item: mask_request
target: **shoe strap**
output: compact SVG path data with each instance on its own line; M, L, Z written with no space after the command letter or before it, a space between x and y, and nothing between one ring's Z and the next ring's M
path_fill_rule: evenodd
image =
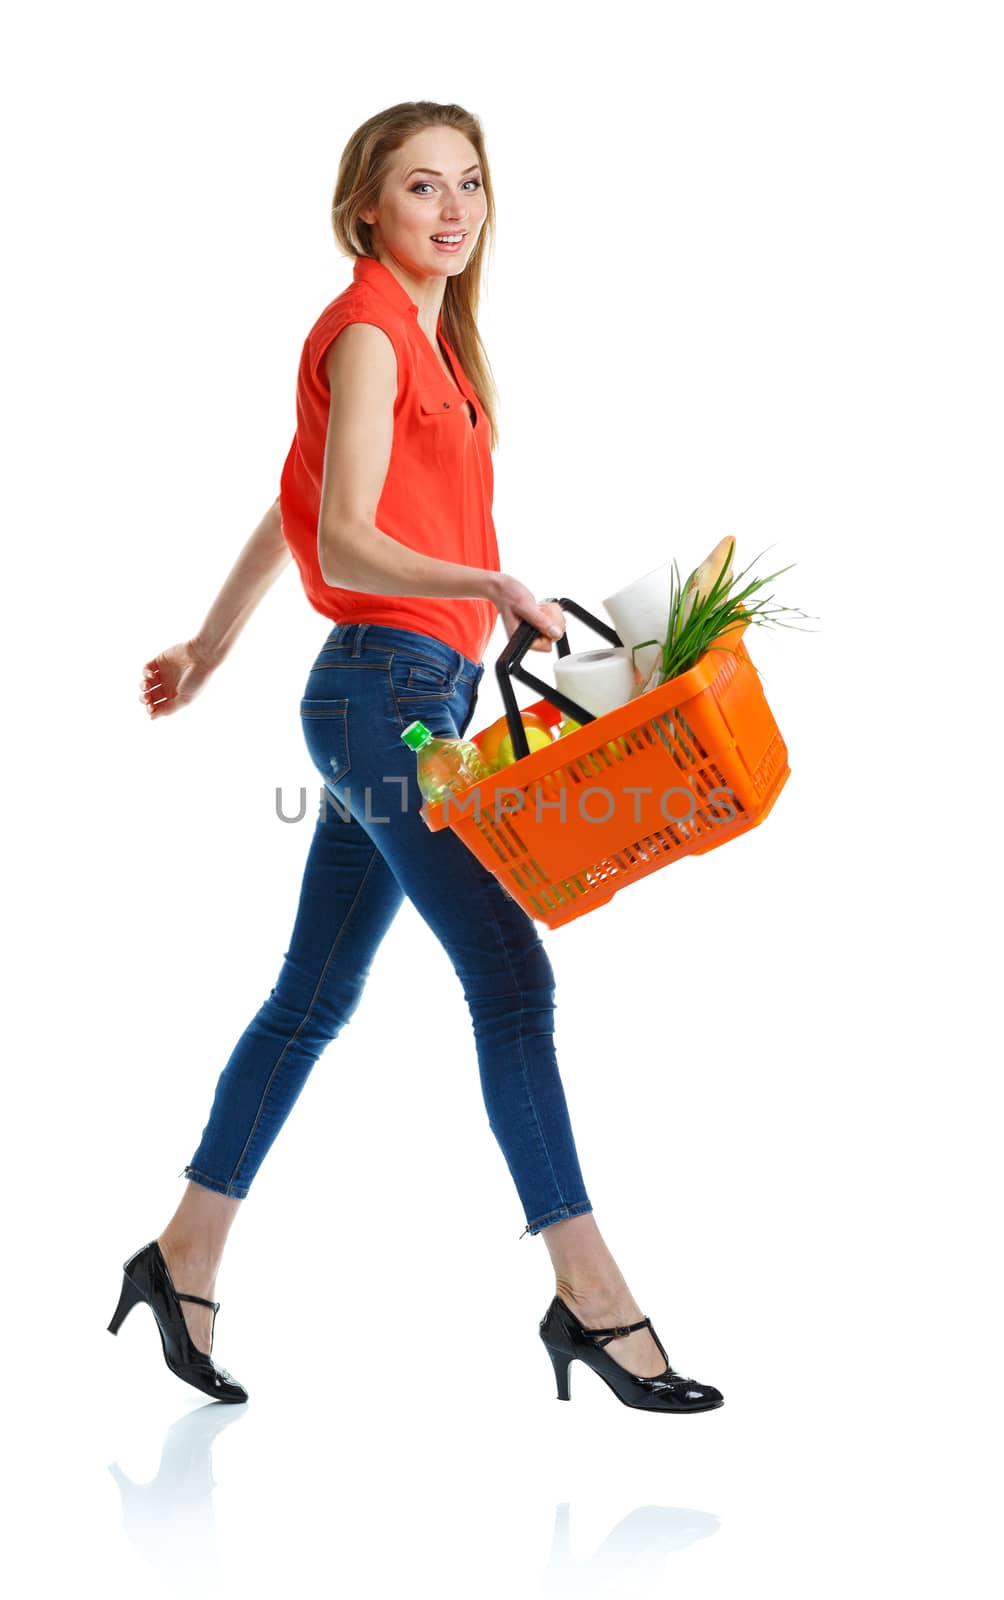
M615 1337L627 1335L642 1328L651 1326L649 1317L645 1317L640 1321L633 1324L610 1328L595 1329L590 1327L583 1327L584 1333L588 1335L590 1340L602 1348ZM604 1338L598 1337L604 1335L609 1336Z
M218 1312L220 1303L197 1296L192 1294L175 1291L176 1296L179 1300L195 1302L212 1308L214 1312Z

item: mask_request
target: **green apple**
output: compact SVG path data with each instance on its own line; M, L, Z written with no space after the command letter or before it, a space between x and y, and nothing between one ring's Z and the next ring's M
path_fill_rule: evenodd
M549 745L553 742L549 732L544 731L530 724L524 728L530 753ZM514 762L515 758L511 735L507 734L501 739L498 749L497 762L498 767L504 767Z

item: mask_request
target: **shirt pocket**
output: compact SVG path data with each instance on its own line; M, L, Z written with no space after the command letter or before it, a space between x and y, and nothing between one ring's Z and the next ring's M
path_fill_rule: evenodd
M438 385L421 387L418 391L418 401L420 410L425 417L443 418L450 423L458 418L463 420L469 417L467 402L457 389L445 382Z

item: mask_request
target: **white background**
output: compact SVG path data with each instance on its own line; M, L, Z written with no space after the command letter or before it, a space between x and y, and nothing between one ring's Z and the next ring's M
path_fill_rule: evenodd
M1001 518L1001 55L995 6L844 4L441 7L40 5L7 27L4 74L7 813L5 1441L33 1595L91 1581L106 1594L388 1593L699 1595L996 1594L1000 1392L998 1120L998 630ZM776 597L813 615L813 633L752 628L746 640L789 748L791 778L765 825L724 848L660 872L546 939L557 977L559 1059L596 1220L675 1366L724 1390L723 1409L688 1419L630 1412L579 1363L562 1406L536 1328L554 1288L543 1240L530 1236L480 1097L469 1017L448 959L408 903L386 937L357 1017L319 1063L239 1214L217 1285L216 1355L252 1392L246 1409L205 1404L167 1371L145 1306L109 1338L123 1259L165 1227L231 1047L273 985L289 938L312 821L280 823L274 795L318 790L296 714L305 676L326 630L289 567L193 708L151 724L136 699L142 662L195 630L277 487L294 426L295 371L306 330L352 275L329 231L337 159L353 128L379 108L410 97L461 102L484 120L500 224L480 325L503 399L495 508L503 565L541 595L567 593L587 606L675 554L685 575L726 532L761 574L793 561ZM489 646L477 727L495 719L501 626Z

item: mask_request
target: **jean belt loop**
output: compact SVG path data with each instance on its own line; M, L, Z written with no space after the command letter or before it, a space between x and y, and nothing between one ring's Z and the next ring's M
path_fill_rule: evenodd
M360 656L366 631L369 625L365 622L356 625L356 634L351 654L354 656Z

